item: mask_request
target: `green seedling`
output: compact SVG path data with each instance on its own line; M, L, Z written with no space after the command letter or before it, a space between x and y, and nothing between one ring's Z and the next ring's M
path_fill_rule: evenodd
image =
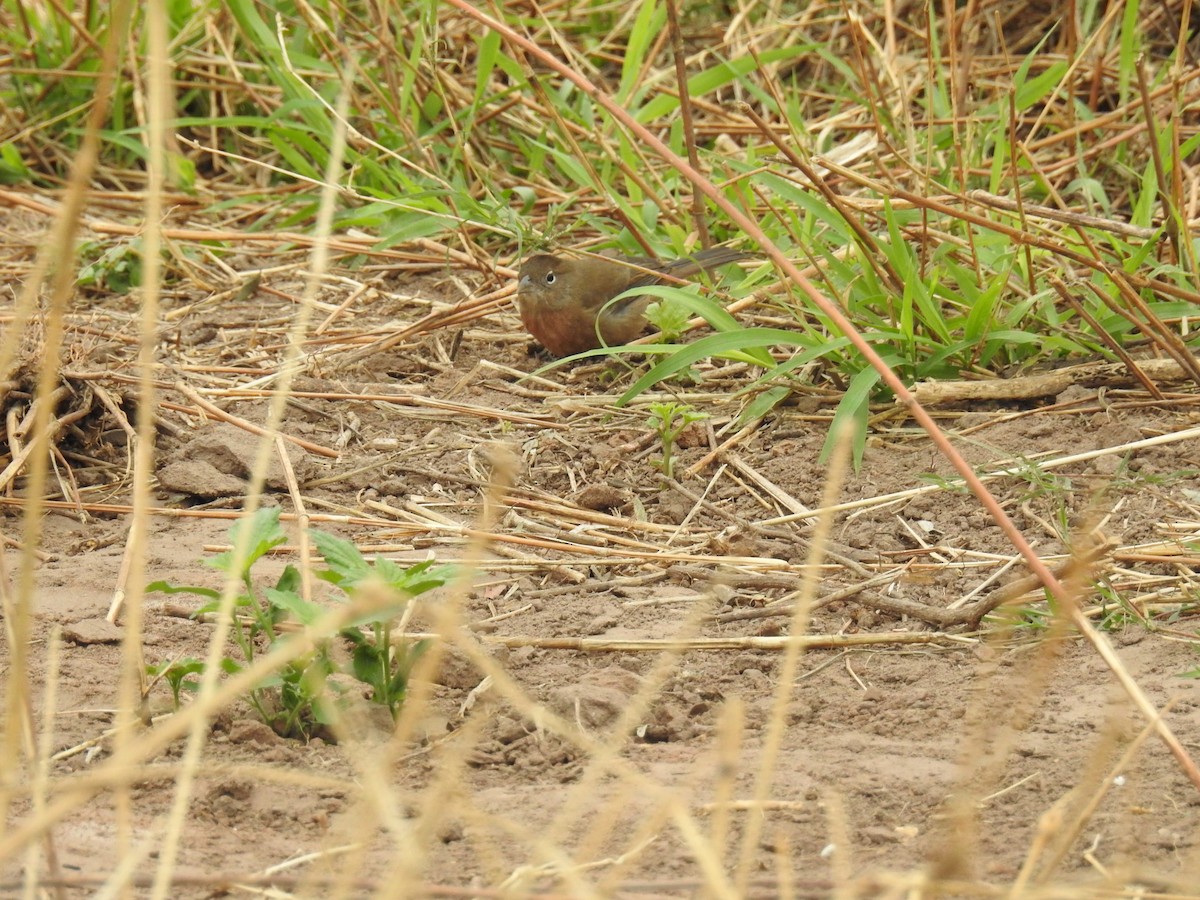
M199 682L195 677L204 671L204 661L192 658L165 661L157 665L146 665L146 672L154 680L161 678L167 682L173 697L173 707L177 712L180 707L181 692L185 690L194 693L199 689Z
M382 615L375 613L359 627L344 628L339 634L352 645L351 675L371 689L371 700L388 708L394 719L398 714L406 694L409 672L427 646L425 641L412 642L394 639L393 628L395 618L411 598L445 584L452 574L452 567L426 561L406 568L379 556L369 564L351 542L320 532L312 532L314 542L329 568L317 574L352 597L364 589L398 598L398 605Z
M662 460L656 464L667 478L673 477L674 450L678 437L693 423L708 418L707 414L695 410L688 405L672 401L652 404L648 408L651 414L646 423L648 427L656 431L660 438L662 446Z
M142 258L140 246L135 242L108 244L97 241L88 241L80 248L82 262L77 279L78 285L123 295L141 284L142 272Z
M331 640L318 641L312 651L289 662L254 686L245 698L261 717L282 736L308 738L332 722L343 689L329 676L342 671L368 686L370 699L387 707L394 718L403 704L409 673L424 646L395 639L393 623L412 597L444 584L451 574L450 567L425 562L406 568L379 556L368 562L351 542L313 530L312 540L324 557L327 568L316 570L316 577L340 588L343 603L368 586L375 594L395 598L393 603L373 604L370 613L338 630L338 636L352 648L349 665L339 665ZM300 571L288 564L273 586L261 587L250 573L256 562L286 539L276 509L265 509L235 524L229 534L235 548L243 539L248 547L235 573L243 589L235 599L230 635L238 653L223 657L219 667L229 675L238 672L284 637L287 623L310 627L328 611L327 606L302 597ZM180 689L195 690L193 676L203 673L204 664L196 659L151 670L167 679L178 706ZM160 580L146 587L149 592L190 593L208 600L193 614L197 616L220 611L220 592L204 586L178 586ZM232 550L205 561L207 565L229 574L238 558Z
M676 343L684 332L690 319L690 310L685 304L672 297L667 296L649 304L644 312L647 320L661 332L665 343Z

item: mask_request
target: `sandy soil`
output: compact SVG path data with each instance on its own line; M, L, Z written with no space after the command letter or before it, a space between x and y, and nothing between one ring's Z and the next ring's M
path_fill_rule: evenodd
M354 741L283 741L238 704L212 726L180 847L177 896L213 896L212 876L256 873L309 852L318 855L273 879L306 896L323 896L318 879L354 870L361 893L398 876L446 886L578 887L692 897L711 863L679 826L684 814L723 850L728 873L748 853L749 894L775 896L787 876L801 895L822 895L843 875L863 876L866 896L925 871L1010 885L1028 860L1032 880L1096 885L1107 871L1148 885L1197 883L1200 794L1090 645L1072 631L1058 632L1036 592L983 622L982 634L889 612L889 598L944 610L1027 574L974 498L928 477L949 471L920 432L898 417L881 423L839 499L871 498L930 485L932 490L836 514L816 594L823 598L889 573L886 582L818 605L808 632L828 637L925 636L927 643L880 642L807 651L782 708L779 752L768 752L784 659L779 649L745 645L679 654L503 645L504 638L629 640L690 636L769 639L788 632L789 620L764 608L799 591L811 548L812 522L769 522L800 505L819 508L828 470L817 460L832 408L807 398L780 411L718 459L686 474L727 432L735 404L692 401L713 417L685 436L676 472L686 493L661 484L645 410L613 410L605 398L632 381L618 365L559 369L519 385L508 372L537 369L511 313L472 325L460 338L446 330L352 363L345 347L310 362L286 414L283 432L343 452L334 460L300 452L295 459L309 513L358 517L358 523L320 526L401 559L459 559L464 539L435 521L470 525L480 517L491 441L510 447L520 462L485 565L460 615L521 692L581 730L577 741L554 733L496 689L462 712L481 675L456 655L440 674L416 741L389 750L387 716L369 718ZM997 479L992 485L1017 523L1047 557L1064 553L1063 535L1093 529L1115 541L1083 603L1124 666L1191 752L1200 734L1193 610L1199 450L1188 440L1063 466L1049 475ZM32 670L36 714L43 717L48 641L54 627L64 630L53 737L54 777L87 772L109 758L120 648L100 625L117 582L128 529L125 515L57 509L46 519L46 559L39 567ZM254 440L237 428L175 411L165 415L149 577L220 586L202 558L226 544L229 522L202 513L239 508ZM1109 448L1195 425L1193 405L1137 406L1131 393L1072 390L1035 406L946 411L943 422L976 465ZM240 367L245 375L194 371L184 377L197 389L245 381L276 363L280 347L245 340L256 326L289 321L293 303L262 292L239 306L196 307L174 321L164 341L164 363ZM74 806L52 833L62 875L87 879L109 875L116 860L114 799L105 793ZM135 840L150 838L138 875L152 876L184 740L160 754L133 791ZM212 625L169 614L188 599L147 597L146 662L203 655ZM88 502L127 503L121 440L98 424L85 451L116 466L88 468L81 479ZM385 285L343 334L414 318L413 285ZM212 398L231 414L262 422L267 400ZM130 368L90 346L80 367L117 374ZM560 881L523 868L556 860L574 862ZM724 392L741 376L712 372L700 391ZM281 480L273 479L265 502L293 510ZM0 505L6 535L19 533L18 505ZM412 625L426 627L445 592L431 596ZM326 398L320 394L417 397L419 402ZM169 711L169 693L159 684L149 698L154 712ZM770 773L765 808L751 804L761 774ZM266 578L295 555L266 561Z

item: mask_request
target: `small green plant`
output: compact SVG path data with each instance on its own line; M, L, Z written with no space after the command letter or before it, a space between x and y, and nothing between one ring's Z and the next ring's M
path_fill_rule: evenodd
M89 241L82 245L80 250L81 264L76 282L81 286L123 294L140 285L142 276L142 257L139 242L108 244L98 241Z
M665 296L647 306L645 313L647 320L662 333L664 342L669 343L676 343L684 333L690 318L690 311L688 307L677 299L669 296Z
M157 665L147 665L146 672L155 680L160 678L166 681L172 693L174 710L179 711L181 692L185 690L194 693L199 689L199 682L195 677L204 671L204 662L194 658L186 658L165 661Z
M395 618L411 598L445 584L453 572L452 567L427 561L406 568L378 555L373 562L367 562L352 542L321 532L312 532L313 540L329 568L317 574L352 597L365 588L399 598L397 605L382 612L374 611L363 621L341 630L339 634L352 645L351 675L371 688L371 700L388 708L394 719L398 714L406 693L409 672L426 648L427 642L396 641L392 631Z
M1134 625L1138 625L1148 628L1153 627L1145 616L1116 589L1107 583L1102 582L1096 585L1096 596L1101 608L1101 614L1098 621L1098 626L1102 631L1117 632Z
M370 699L387 707L394 718L403 704L409 673L424 646L395 640L391 624L412 597L445 583L452 570L429 561L405 568L381 557L368 562L351 542L314 530L311 535L327 566L314 574L339 588L348 599L366 586L397 599L382 609L375 605L369 614L341 628L337 635L351 646L350 665L339 666L329 640L318 643L312 651L291 661L253 687L246 699L271 728L283 736L307 738L330 723L340 687L329 676L342 670L370 688ZM309 627L326 612L326 608L300 595L300 572L289 564L273 587L259 587L250 573L256 561L286 540L277 509L264 509L232 526L229 534L235 547L247 528L249 550L236 572L243 588L235 600L231 638L240 653L222 658L220 666L229 675L237 672L284 637L287 621ZM151 675L162 675L169 683L178 706L180 689L195 690L195 676L203 672L205 664L196 659L147 668ZM194 616L218 611L221 592L203 586L178 586L161 580L148 585L147 592L189 593L208 599ZM234 552L228 551L204 562L227 574L235 562Z
M707 414L696 411L688 405L672 401L652 404L649 407L650 415L645 424L658 433L662 444L662 460L656 464L667 478L673 477L674 447L680 435L693 423L708 418Z

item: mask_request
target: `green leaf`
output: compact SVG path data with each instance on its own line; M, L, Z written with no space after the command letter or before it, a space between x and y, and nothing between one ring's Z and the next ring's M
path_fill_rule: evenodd
M23 183L32 179L33 173L26 165L18 149L10 142L0 144L0 183L7 184Z
M347 628L370 626L374 627L391 620L402 614L408 605L410 597L406 592L398 591L394 602L383 605L378 605L354 618L348 623Z
M741 79L758 68L759 63L772 68L771 63L809 56L815 47L811 43L788 43L787 46L767 50L754 55L741 56L733 60L723 61L687 79L690 97L697 98ZM647 123L673 112L679 108L680 100L677 94L659 94L642 106L634 115L640 123Z
M825 442L817 461L826 463L837 446L837 440L850 439L853 464L856 470L860 468L866 445L870 397L881 376L874 368L868 366L860 370L853 378L835 413ZM892 366L896 360L886 360Z
M275 547L285 542L286 537L279 524L280 510L276 508L259 508L253 516L240 518L231 528L229 532L231 542L234 548L205 561L207 565L227 573L231 571L234 563L236 550L241 544L243 540L248 542L248 550L237 572L238 576L244 580L248 577L249 570L256 561Z
M177 586L164 581L156 581L146 586L145 593L155 593L159 592L168 594L187 593L207 598L211 600L219 600L221 595L219 591L209 588L194 586Z
M302 581L299 570L293 565L288 564L279 578L275 586L276 590L297 593L300 591Z
M792 393L792 389L785 385L776 385L758 393L740 412L734 427L740 429L749 423L762 418L787 398Z
M633 106L631 99L638 82L643 76L643 68L647 51L657 38L663 27L666 17L666 10L655 0L642 0L641 7L631 29L624 48L621 80L615 99L625 107Z
M311 530L310 537L331 571L320 574L323 579L348 590L372 573L371 568L353 542L318 530Z
M273 608L284 611L300 623L306 626L312 625L322 614L323 609L315 604L304 600L297 592L267 588L264 592L265 596Z
M375 557L376 573L388 586L409 596L416 596L444 585L455 576L457 569L452 565L438 565L432 560L423 561L406 568L399 566L396 562L380 557Z
M663 298L649 304L645 310L645 318L652 326L660 331L667 342L677 342L686 329L690 316L687 306L673 298Z
M496 67L498 59L503 56L501 52L501 35L494 31L487 31L483 37L478 40L478 51L476 61L476 79L474 103L478 104L483 101L488 91L492 70Z
M364 643L355 647L352 654L352 673L357 680L372 687L377 690L386 683L380 677L384 669L384 662L381 658L381 653L373 644Z
M778 329L756 328L730 331L707 336L693 343L679 347L663 348L673 351L669 357L657 364L643 376L616 401L616 407L625 406L636 397L654 385L684 369L703 358L729 356L738 353L739 357L753 363L755 358L747 356L745 351L754 348L771 346L779 344L792 345L802 344L801 336L795 332ZM576 357L600 355L606 352L593 350ZM645 353L650 347L640 344L636 349Z
M697 290L669 285L649 285L635 288L624 292L613 298L609 303L616 303L623 297L652 296L674 301L693 314L700 315L717 331L732 331L742 327L735 317L726 310L722 305L711 298L699 294Z
M157 665L146 665L145 670L148 675L155 677L164 673L176 673L187 675L203 672L205 666L204 661L191 657L177 660L167 660Z

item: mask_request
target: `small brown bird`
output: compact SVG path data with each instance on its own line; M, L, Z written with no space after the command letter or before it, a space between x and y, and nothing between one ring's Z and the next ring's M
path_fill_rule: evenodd
M629 289L681 278L746 258L751 255L726 247L718 247L700 251L689 257L668 261L645 258L619 257L614 259L586 258L566 258L543 254L529 257L519 269L518 305L522 321L531 334L558 358L603 346L623 345L637 337L647 323L643 312L654 298L646 295L627 297L609 306L605 306L613 297Z

